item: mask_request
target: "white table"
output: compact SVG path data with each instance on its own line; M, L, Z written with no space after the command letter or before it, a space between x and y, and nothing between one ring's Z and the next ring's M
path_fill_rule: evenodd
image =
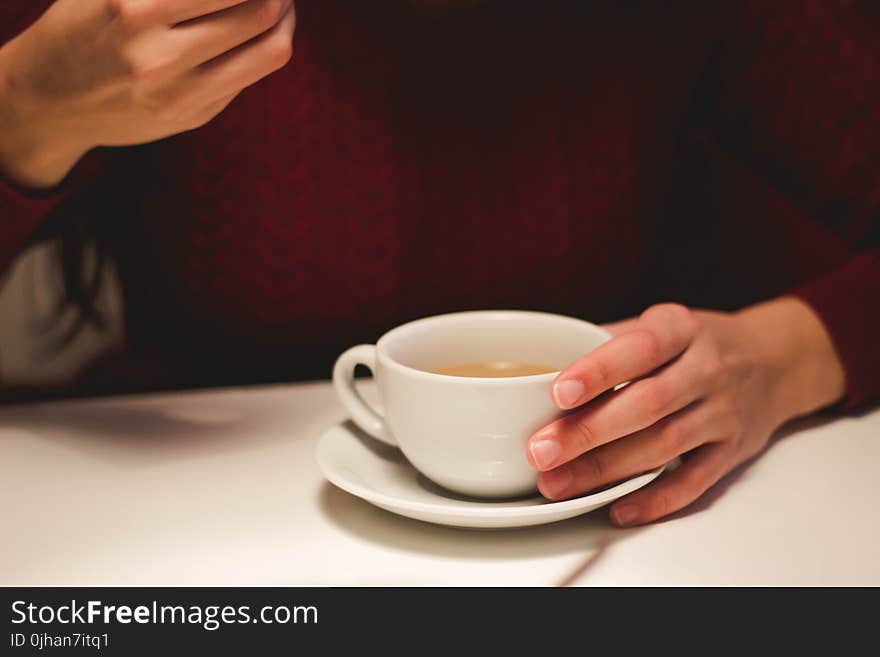
M328 383L81 401L0 408L0 585L449 585L786 584L880 584L880 409L858 417L803 421L753 463L728 477L691 511L650 527L623 531L610 527L604 510L553 525L510 531L468 531L423 524L381 511L325 483L314 462L314 447L321 430L345 418Z

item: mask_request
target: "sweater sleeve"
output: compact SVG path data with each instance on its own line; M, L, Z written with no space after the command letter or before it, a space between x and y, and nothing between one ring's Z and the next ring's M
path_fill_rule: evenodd
M31 195L17 189L0 179L0 276L4 272L15 258L23 249L29 238L42 221L65 196L65 191L57 190L47 194Z
M57 207L61 211L57 214L65 214L61 206L79 190L84 190L103 177L108 165L104 164L108 157L107 151L96 150L85 156L74 168L62 183L53 189L37 192L22 189L5 181L0 176L0 277L28 244L37 230L49 216L54 216ZM59 215L58 220L65 219Z
M823 320L834 342L847 376L847 397L845 401L847 407L853 408L880 398L880 315L880 247L856 256L843 266L820 277L795 288L792 293L812 306Z
M844 367L847 385L844 406L850 409L880 400L880 156L880 11L875 3L785 0L769 3L756 0L737 2L715 71L718 87L714 105L715 138L758 177L849 251L845 259L795 282L787 292L804 300L817 312L831 336Z

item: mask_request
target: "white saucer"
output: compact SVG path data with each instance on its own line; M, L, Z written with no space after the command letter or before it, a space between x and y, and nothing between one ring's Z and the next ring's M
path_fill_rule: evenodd
M434 484L414 469L399 451L374 440L349 423L331 426L320 438L316 454L318 463L326 478L340 488L381 508L400 515L436 524L473 528L509 528L531 526L559 521L592 511L644 486L661 474L665 466L637 476L597 493L561 502L550 502L537 495L522 499L498 501L477 500L452 493Z

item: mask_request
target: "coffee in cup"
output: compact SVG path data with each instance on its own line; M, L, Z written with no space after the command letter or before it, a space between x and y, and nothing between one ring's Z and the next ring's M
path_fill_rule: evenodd
M501 378L506 377L529 376L555 372L558 368L543 365L513 361L485 361L481 362L448 365L431 370L432 373L451 376L486 378Z

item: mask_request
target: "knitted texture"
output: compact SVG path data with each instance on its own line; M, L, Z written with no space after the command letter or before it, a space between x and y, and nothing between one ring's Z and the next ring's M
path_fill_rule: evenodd
M880 340L880 307L867 303L880 278L878 259L869 255L848 266L860 250L876 249L880 214L880 26L875 12L855 3L821 1L628 3L606 0L488 1L474 9L427 17L398 0L299 0L294 62L243 93L225 113L203 129L115 154L114 179L128 181L116 208L130 352L166 359L177 380L185 383L268 381L327 375L334 355L354 342L370 341L398 322L431 313L473 308L509 307L551 310L603 321L637 313L650 303L669 300L730 309L794 289L823 315L847 367L850 401L862 404L880 395ZM7 188L0 202L0 268L42 216L35 202ZM15 16L20 26L41 2L3 0L0 18ZM828 300L829 282L858 291L859 304Z

